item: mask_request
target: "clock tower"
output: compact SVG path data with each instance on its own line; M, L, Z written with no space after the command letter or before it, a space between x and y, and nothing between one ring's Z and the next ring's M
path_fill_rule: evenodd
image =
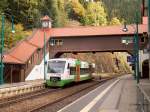
M52 22L51 18L47 15L45 15L42 19L41 17L42 28L46 29L51 28L51 22Z

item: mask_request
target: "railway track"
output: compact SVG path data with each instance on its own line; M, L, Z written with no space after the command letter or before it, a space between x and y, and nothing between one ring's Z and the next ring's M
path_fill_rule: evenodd
M6 105L20 102L24 100L30 99L41 96L41 95L46 94L48 93L57 91L59 89L49 89L45 88L34 92L24 94L15 96L10 98L1 99L0 102L0 107L6 106Z
M111 79L112 78L105 79L99 82L97 82L93 84L78 91L74 92L74 93L68 95L60 98L60 99L56 100L57 101L51 102L50 103L49 102L42 105L40 105L38 107L36 107L30 110L29 112L41 112L42 111L42 112L46 112L46 110L44 108L46 108L59 102L63 101L64 100L73 96L72 96L77 94L81 92L90 89L95 86L95 85L100 84L100 83L103 84L105 82ZM44 110L44 111L43 110ZM49 111L49 110L48 111Z
M94 86L98 84L101 84L113 78L109 78L101 81L92 81L87 83L83 83L69 87L62 89L44 89L38 92L30 93L32 94L19 96L18 97L3 101L0 102L0 112L10 112L11 109L11 112L37 112L49 106L59 102L72 96L76 94L86 90L93 87Z

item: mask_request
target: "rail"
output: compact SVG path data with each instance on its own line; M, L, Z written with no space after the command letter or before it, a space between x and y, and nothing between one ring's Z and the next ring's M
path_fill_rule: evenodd
M107 79L103 79L95 83L90 85L83 88L82 87L77 91L70 93L67 95L65 95L52 102L50 102L44 103L36 107L31 109L32 110L27 110L30 112L38 112L43 111L44 112L47 107L49 107L49 106L59 102L72 96L76 94L91 88L99 84L102 84L107 81L112 79L114 78L105 78Z
M138 104L137 108L138 112L150 112L150 96L148 96L147 92L146 92L142 86L143 85L138 84L137 87L137 98ZM146 85L144 86L150 87L150 84Z

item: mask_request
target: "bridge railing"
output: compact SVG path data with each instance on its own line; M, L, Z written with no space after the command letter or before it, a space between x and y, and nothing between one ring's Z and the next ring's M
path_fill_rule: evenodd
M138 112L150 112L150 89L145 89L148 88L150 87L150 84L144 85L145 88L143 88L143 86L139 84L138 86L137 84L137 108Z

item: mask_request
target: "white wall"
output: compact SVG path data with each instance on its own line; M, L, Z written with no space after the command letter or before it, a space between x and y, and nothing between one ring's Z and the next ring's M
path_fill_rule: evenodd
M39 65L35 65L31 72L30 72L25 80L25 81L30 80L43 79L44 79L44 58L41 63ZM45 58L47 59L45 60L49 60L49 53L47 53Z

